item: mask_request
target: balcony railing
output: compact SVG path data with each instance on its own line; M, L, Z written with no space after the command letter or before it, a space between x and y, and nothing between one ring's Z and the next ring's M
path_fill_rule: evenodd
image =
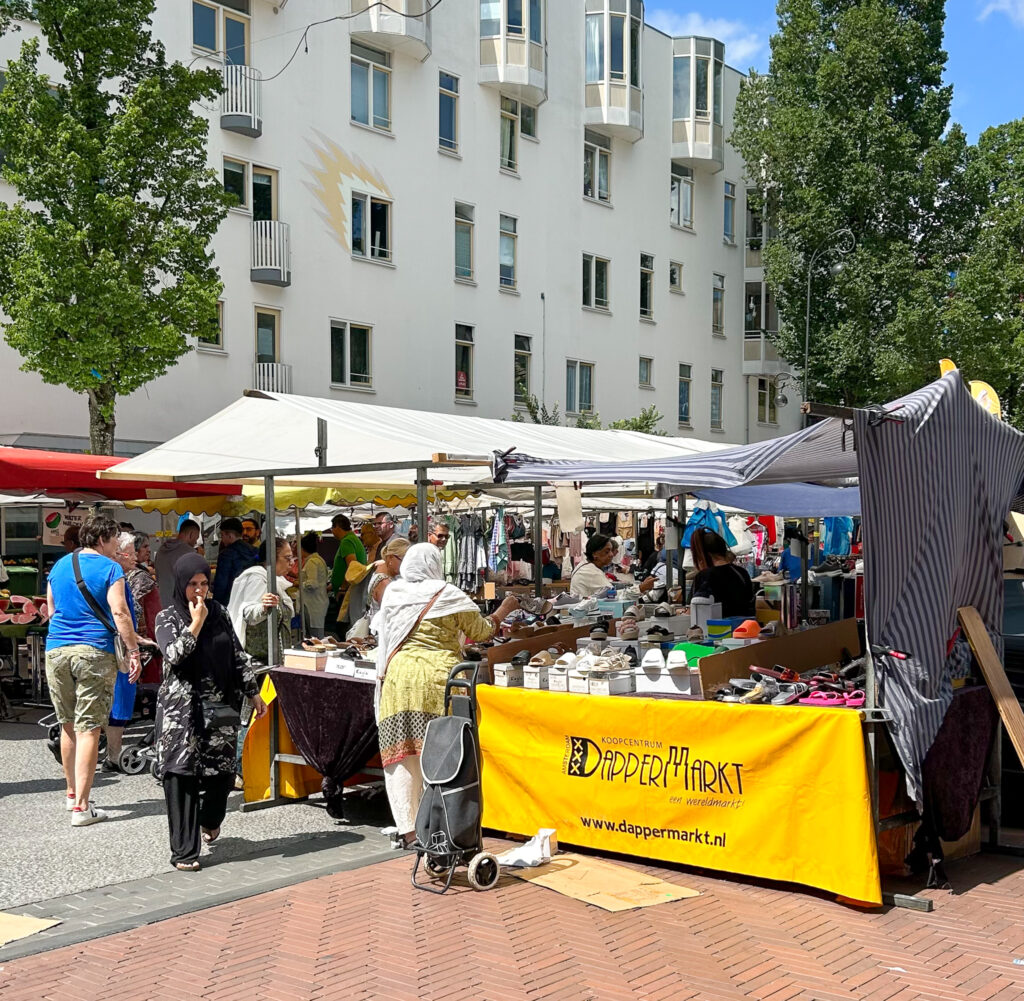
M743 375L777 375L788 370L788 364L780 357L777 347L772 338L775 332L764 330L747 330L744 335L743 354Z
M275 220L259 220L252 223L252 252L250 277L251 281L283 287L291 285L290 244L290 229L288 224Z
M221 128L254 138L262 134L262 73L253 67L244 65L226 65L223 69L223 91L221 97Z
M291 393L291 366L286 364L257 362L253 366L253 389L266 392Z

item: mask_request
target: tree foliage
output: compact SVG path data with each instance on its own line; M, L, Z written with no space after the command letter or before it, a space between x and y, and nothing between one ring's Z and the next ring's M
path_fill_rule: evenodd
M606 425L607 429L627 430L662 436L668 433L657 428L664 417L653 403L642 410L639 415L614 421ZM520 390L527 415L533 423L552 426L560 426L564 423L557 402L550 411L534 395L529 393L524 386L520 386ZM574 426L578 428L600 430L603 426L598 412L577 415ZM525 423L526 419L519 411L510 416L510 421Z
M952 88L943 84L944 0L780 0L769 73L752 75L739 96L732 141L745 159L766 224L764 254L766 280L778 299L780 352L803 367L807 270L815 250L824 246L811 277L809 396L821 402L857 405L890 397L937 377L937 360L951 349L943 318L950 278L963 262L978 221L977 204L970 191L970 149L959 125L947 129ZM828 250L830 235L847 226L857 241L838 276L829 271L839 258Z
M194 71L166 59L164 48L149 33L154 0L34 0L33 15L61 75L49 77L39 71L40 40L24 40L19 58L8 65L0 103L0 148L4 149L3 178L17 190L17 201L0 207L0 304L9 319L3 327L7 341L24 357L24 368L88 397L92 451L112 453L117 396L129 394L165 372L189 347L189 339L217 323L216 303L222 288L208 248L229 204L217 175L207 167L207 120L195 111L195 104L215 100L222 86L216 70ZM10 14L17 5L5 0L1 9Z

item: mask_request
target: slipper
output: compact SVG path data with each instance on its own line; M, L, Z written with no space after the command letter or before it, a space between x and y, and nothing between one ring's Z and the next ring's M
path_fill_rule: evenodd
M761 631L760 626L756 620L748 619L739 626L734 629L732 634L733 638L755 638L759 636Z
M703 629L698 626L691 626L687 633L687 641L693 643L703 643L705 638Z
M796 683L801 681L800 676L792 669L776 665L774 668L765 668L759 667L752 669L751 673L769 677L781 682Z
M670 631L664 627L659 625L651 626L646 632L645 637L655 639L658 637L668 637L672 635Z
M201 866L198 860L191 862L184 862L172 863L177 870L185 872L196 872L200 870Z
M846 703L844 698L839 692L819 690L811 692L807 697L798 699L799 704L823 707L830 707L845 706Z
M556 661L548 650L542 650L529 660L529 666L534 667L549 667Z
M212 829L202 829L201 839L204 843L209 844L217 840L222 829L219 826Z
M845 698L845 706L853 708L862 708L866 700L866 693L862 690L858 689L847 694Z
M639 636L639 631L636 625L624 622L619 625L618 638L625 640L638 640Z
M591 640L602 641L606 641L608 638L608 634L606 628L600 627L595 627L590 632L589 637Z
M655 617L671 617L674 613L672 607L666 603L662 602L655 608L654 613Z
M529 663L531 656L530 652L526 650L521 650L513 656L510 662L513 666L524 666Z
M753 678L729 678L729 684L735 689L743 691L749 691L754 689L758 682Z
M800 697L808 692L808 686L803 683L788 683L784 682L779 684L779 694L771 700L771 705L786 705L797 701Z

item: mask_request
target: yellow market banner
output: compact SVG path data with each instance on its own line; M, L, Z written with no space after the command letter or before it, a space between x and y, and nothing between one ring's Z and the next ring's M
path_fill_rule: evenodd
M559 842L816 887L856 901L882 903L860 714L854 710L732 705L709 702L590 696L479 686L478 693L483 764L484 826L530 836L542 827L556 828Z

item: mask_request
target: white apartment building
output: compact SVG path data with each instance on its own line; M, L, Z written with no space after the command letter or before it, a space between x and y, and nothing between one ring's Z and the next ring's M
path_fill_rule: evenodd
M388 0L402 15L360 0L161 0L153 23L171 58L222 69L226 88L219 106L210 108L209 160L238 200L217 234L214 249L224 284L219 327L159 380L118 403L118 449L132 452L175 435L253 388L502 418L521 406L521 387L570 416L596 410L606 422L657 404L669 433L738 442L769 437L797 426L797 406L776 407L776 377L785 370L763 335L777 323L760 275L760 227L746 212L744 165L727 141L742 75L726 64L723 44L710 38L670 38L644 23L642 0L440 0ZM86 400L18 369L20 358L0 341L0 443L72 448L88 441ZM6 63L33 25L0 41L0 63Z

